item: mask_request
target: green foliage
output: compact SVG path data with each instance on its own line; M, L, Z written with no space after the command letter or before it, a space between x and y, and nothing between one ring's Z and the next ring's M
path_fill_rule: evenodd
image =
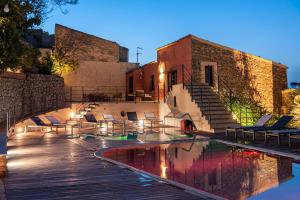
M258 102L252 100L248 100L235 97L231 99L231 101L228 99L225 104L229 111L230 110L233 114L235 119L242 125L246 126L250 126L254 124L261 116L262 114L266 112L261 106L259 106Z
M0 3L0 72L5 70L9 68L14 70L28 65L35 62L33 57L35 53L33 49L24 42L23 37L30 29L39 27L49 12L49 5L54 5L63 6L69 4L74 4L78 1L66 0L23 0L5 1L1 0ZM3 9L7 3L9 8L9 12L4 12Z
M48 75L52 74L53 68L53 62L50 54L48 54L44 57L43 57L39 65L38 64L39 73L44 74L48 74Z
M52 56L51 55L52 67L52 73L53 73L60 76L65 73L68 73L74 70L78 67L78 61L71 56L69 56L59 49L56 48L56 49Z
M295 118L292 123L293 127L299 127L300 125L300 89L296 89L298 90L295 90L294 95L291 95L293 100L293 101L291 112L291 116L292 114Z

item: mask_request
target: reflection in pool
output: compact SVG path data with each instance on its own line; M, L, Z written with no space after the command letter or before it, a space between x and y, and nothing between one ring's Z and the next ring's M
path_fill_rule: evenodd
M300 166L294 163L292 159L285 157L277 156L226 145L213 141L208 142L193 142L153 145L147 145L142 147L138 147L114 149L104 152L103 156L126 164L162 177L168 179L176 181L192 187L230 199L246 199L250 197L253 199L290 199L299 199L300 190L290 185L295 185L294 180L298 180L298 176L292 174L293 168ZM290 193L293 193L295 198L291 196L284 197Z

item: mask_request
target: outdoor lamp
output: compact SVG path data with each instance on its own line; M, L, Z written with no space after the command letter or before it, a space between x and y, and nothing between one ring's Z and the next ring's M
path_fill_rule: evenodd
M8 13L10 10L8 4L5 4L3 11L6 13Z

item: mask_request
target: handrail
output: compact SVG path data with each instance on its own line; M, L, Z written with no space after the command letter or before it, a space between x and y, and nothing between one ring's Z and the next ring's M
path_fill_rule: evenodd
M234 92L233 91L230 86L229 87L227 83L219 74L218 76L218 93L220 97L222 97L220 87L220 83L222 83L223 89L224 87L226 93L227 93L229 97L229 101L230 111L232 111L232 100ZM221 98L221 100L225 101L224 100L224 99Z

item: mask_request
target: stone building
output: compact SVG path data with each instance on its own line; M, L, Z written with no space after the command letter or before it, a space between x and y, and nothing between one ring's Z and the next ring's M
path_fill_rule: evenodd
M209 132L220 132L229 126L235 126L237 121L245 125L251 124L260 113L264 110L275 113L281 113L282 99L282 91L287 88L287 67L279 63L246 53L202 39L192 35L188 35L176 41L157 49L157 61L149 63L138 69L134 69L126 73L127 79L127 95L132 96L137 96L136 90L142 91L147 96L152 96L154 100L158 98L165 103L160 104L159 112L161 116L167 115L170 111L182 113L189 113L197 129ZM250 114L253 118L248 118Z
M227 47L202 39L192 35L188 35L176 41L157 49L157 62L146 64L143 68L144 72L143 77L140 81L141 83L134 81L134 88L139 88L143 87L146 93L154 93L149 88L153 88L156 92L160 83L160 94L165 86L165 91L169 91L170 87L179 83L188 82L192 79L194 83L205 83L212 87L215 91L222 91L231 89L234 94L247 93L263 107L270 111L278 111L281 106L281 91L287 88L287 68L285 65ZM127 84L129 84L129 79L136 72L132 71L127 74ZM151 81L151 77L155 79L155 86L150 87Z
M85 33L57 24L55 28L55 48L59 50L61 49L72 54L72 57L79 61L79 66L74 72L63 74L66 88L66 95L70 100L81 101L87 95L94 93L100 93L106 96L110 96L118 94L119 98L125 99L126 71L136 68L137 64L128 62L128 49L119 45L118 43Z

